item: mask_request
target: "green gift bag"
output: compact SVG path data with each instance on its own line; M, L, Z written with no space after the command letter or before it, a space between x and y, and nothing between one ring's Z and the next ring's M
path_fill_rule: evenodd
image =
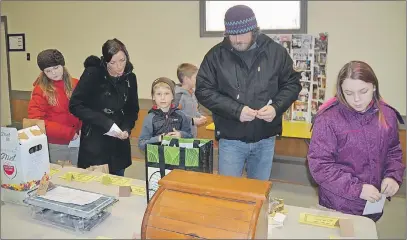
M194 139L178 138L164 137L162 142L160 143L147 144L145 153L146 177L146 189L147 201L148 203L158 188L158 181L173 169L179 169L209 173L213 173L213 141L206 139Z

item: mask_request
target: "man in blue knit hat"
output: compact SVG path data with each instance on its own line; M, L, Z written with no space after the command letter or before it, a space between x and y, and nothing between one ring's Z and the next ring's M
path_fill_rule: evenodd
M245 164L248 178L266 180L270 179L275 143L275 136L282 134L282 115L292 104L297 98L301 89L300 80L300 73L294 70L292 60L285 48L260 32L255 15L251 8L243 5L236 5L227 10L224 21L225 29L223 41L213 47L205 56L198 72L195 94L199 102L211 111L215 125L215 137L219 142L219 173L223 175L236 176L242 176Z

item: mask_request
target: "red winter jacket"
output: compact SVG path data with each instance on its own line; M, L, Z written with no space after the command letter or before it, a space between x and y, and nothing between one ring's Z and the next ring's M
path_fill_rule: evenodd
M61 79L60 81L53 81L54 86L56 91L56 95L58 104L55 106L50 105L40 86L37 83L37 81L34 82L34 89L28 107L28 118L35 119L41 119L45 121L45 125L48 142L54 144L69 144L75 134L80 132L81 126L81 121L69 112L69 100L65 94L64 83ZM76 87L78 80L72 77L73 87Z

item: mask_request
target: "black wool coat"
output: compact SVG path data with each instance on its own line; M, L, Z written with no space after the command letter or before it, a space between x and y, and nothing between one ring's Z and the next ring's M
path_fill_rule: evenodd
M86 168L93 165L99 165L108 164L110 173L129 167L132 163L131 156L130 143L129 139L122 140L117 138L105 135L110 129L114 123L123 131L126 131L130 134L138 117L139 107L137 80L136 76L133 72L133 67L131 63L127 62L123 76L115 77L110 76L107 70L106 65L102 60L95 56L89 56L86 60L84 64L85 69L78 83L71 96L69 107L71 113L80 119L82 123L78 161L78 167L82 168Z

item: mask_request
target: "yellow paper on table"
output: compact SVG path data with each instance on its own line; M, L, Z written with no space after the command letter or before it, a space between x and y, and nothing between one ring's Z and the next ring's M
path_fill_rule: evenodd
M101 179L102 184L107 185L112 184L112 179L107 175L103 175Z
M103 175L102 175L96 178L95 177L95 181L97 181L102 182L103 176L109 176L112 181L111 184L119 186L129 186L132 179L130 178L121 177L107 174Z
M145 187L141 186L131 186L132 191L132 195L133 194L141 196L146 196L146 191Z
M317 215L305 213L301 213L300 216L299 222L304 224L308 224L317 226L330 228L334 228L338 227L338 224L339 218L335 217L331 217L327 216Z
M102 236L98 236L98 237L95 238L97 239L113 239L111 238Z
M71 175L73 179L71 180L79 182L87 183L93 180L97 176L94 176L86 174L75 172L69 172L59 177L66 180L69 180L70 176Z
M51 176L59 172L60 170L61 169L54 168L50 168L50 176Z
M206 126L206 130L213 130L214 132L215 128L215 125L213 121L212 123L211 123Z
M73 178L73 173L71 172L67 172L69 173L66 173L62 176L59 177L68 181L72 181L74 177Z

